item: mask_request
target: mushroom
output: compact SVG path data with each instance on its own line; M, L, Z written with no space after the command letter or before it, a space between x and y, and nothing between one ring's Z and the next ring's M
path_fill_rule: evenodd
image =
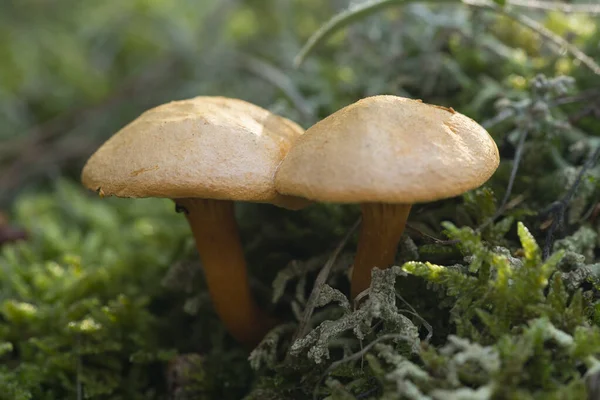
M397 250L412 204L437 200L459 195L484 183L499 166L499 154L495 142L483 128L471 119L449 108L426 104L421 101L386 95L365 98L338 111L311 127L297 140L281 164L275 178L276 189L282 194L300 196L321 202L360 203L362 210L362 224L352 273L351 292L352 299L370 286L372 267L387 268L393 264Z
M272 326L273 320L259 308L252 296L248 279L246 263L234 214L234 201L243 201L269 203L289 209L298 209L307 204L306 200L277 194L273 179L277 167L297 137L303 133L303 129L292 121L276 115L260 107L238 99L200 96L192 99L170 102L147 111L106 141L89 159L82 172L82 181L85 186L101 194L132 198L149 197L169 198L175 201L177 210L184 212L193 233L203 266L210 295L217 313L231 335L240 342L249 345L256 345Z

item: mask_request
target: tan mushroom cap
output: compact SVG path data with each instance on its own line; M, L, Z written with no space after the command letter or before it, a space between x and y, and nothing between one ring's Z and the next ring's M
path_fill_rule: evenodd
M471 119L453 110L401 97L383 95L363 99L336 112L308 129L297 141L280 166L275 181L277 190L281 193L326 202L350 203L361 202L406 203L426 202L456 196L479 186L489 179L499 165L499 154L495 142L481 126Z
M263 202L272 203L291 208L299 208L298 199L280 195L275 190L273 180L276 169L296 138L305 131L294 122L274 114L265 109L242 100L219 97L208 97L202 96L186 100L174 101L148 110L105 142L88 161L82 172L82 181L85 186L102 194L123 197L199 198Z

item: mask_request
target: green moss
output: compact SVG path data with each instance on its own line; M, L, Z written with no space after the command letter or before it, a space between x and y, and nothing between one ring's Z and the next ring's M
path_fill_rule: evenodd
M67 398L78 392L91 399L140 399L163 398L168 391L167 364L180 351L198 350L204 353L204 365L210 366L205 378L209 398L219 392L233 397L248 385L248 370L243 352L229 350L223 357L224 349L230 345L207 300L200 303L196 310L201 317L200 323L183 311L188 296L193 297L202 285L202 281L186 281L189 294L180 291L179 286L163 279L169 271L176 270L180 263L169 269L175 260L185 260L191 248L189 229L184 219L175 213L171 201L100 199L67 182L60 182L52 194L21 197L15 206L16 222L32 233L29 241L2 247L0 255L0 337L2 366L0 370L0 397L8 399L52 399ZM191 262L193 270L199 270L197 263Z

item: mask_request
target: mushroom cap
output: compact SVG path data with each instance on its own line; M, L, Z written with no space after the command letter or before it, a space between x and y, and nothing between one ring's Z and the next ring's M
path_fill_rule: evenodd
M145 112L106 141L88 160L82 171L82 181L85 186L104 195L129 197L199 198L273 203L288 208L299 208L307 203L304 199L289 198L277 193L274 187L274 176L276 169L294 142L304 131L299 125L260 107L242 100L220 97L199 96L195 98L167 103Z
M496 144L484 128L471 119L449 108L426 104L421 101L386 95L364 98L336 112L309 128L296 142L281 164L275 179L276 188L281 193L324 202L352 203L361 202L408 203L427 202L455 196L477 187L489 179L499 165L499 154Z

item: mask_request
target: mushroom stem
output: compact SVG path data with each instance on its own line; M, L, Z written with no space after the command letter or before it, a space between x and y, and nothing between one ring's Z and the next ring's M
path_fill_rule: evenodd
M351 295L353 299L370 286L371 280L371 270L375 267L382 269L390 267L394 262L398 244L404 230L411 207L410 204L362 203L362 220L357 251L354 262L351 284Z
M211 298L217 313L231 335L241 343L254 347L274 325L274 321L258 307L251 293L247 272L247 268L234 211L233 201L187 198L175 200L178 207L182 207L192 230L204 269L204 273Z

